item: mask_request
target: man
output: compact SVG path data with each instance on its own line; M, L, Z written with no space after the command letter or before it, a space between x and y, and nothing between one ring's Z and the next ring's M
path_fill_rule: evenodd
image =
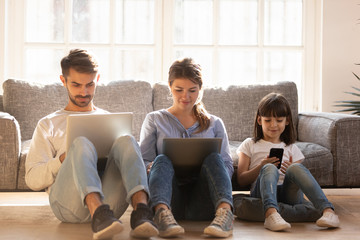
M79 137L74 140L68 152L65 152L65 139L66 119L69 114L90 114L105 113L107 112L94 106L93 99L99 78L97 61L91 53L85 50L75 49L61 60L62 74L60 78L68 93L69 100L66 107L43 118L39 121L34 133L26 161L26 174L25 179L28 186L34 190L46 189L49 194L50 205L56 217L63 222L79 223L91 221L94 239L101 239L108 238L122 231L123 225L119 219L130 203L134 209L131 215L131 235L135 237L149 237L157 235L158 231L152 220L153 214L147 204L149 193L145 168L137 142L132 136L123 136L116 140L109 154L102 177L100 176L97 166L98 161L96 151L92 143L84 137Z

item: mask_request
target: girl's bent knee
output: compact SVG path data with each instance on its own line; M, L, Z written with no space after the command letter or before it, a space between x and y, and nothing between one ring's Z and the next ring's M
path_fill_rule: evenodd
M287 169L286 174L294 174L296 175L300 173L301 172L306 171L306 169L302 164L298 163L294 163L290 165Z
M262 172L278 172L278 169L277 168L274 164L268 163L264 165L261 169Z

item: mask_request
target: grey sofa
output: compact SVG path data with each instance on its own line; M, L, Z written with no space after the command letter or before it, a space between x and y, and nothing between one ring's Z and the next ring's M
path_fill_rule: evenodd
M269 92L279 92L284 94L289 101L292 107L294 122L298 133L297 144L306 157L304 165L308 167L322 187L360 187L360 117L350 115L330 113L298 113L298 101L296 85L291 82L280 82L275 84L232 86L226 89L214 88L205 88L203 102L209 112L222 118L225 124L231 145L232 156L236 167L237 162L236 149L244 139L252 135L253 121L258 101ZM14 80L8 79L3 84L3 94L0 98L0 191L17 191L28 190L24 180L25 169L24 165L32 134L39 119L48 114L64 107L67 102L67 94L65 89L60 83L43 85L20 80ZM115 81L105 85L99 85L94 99L96 106L112 112L129 111L134 112L133 133L138 141L142 122L147 113L156 110L169 107L172 102L167 85L163 83L159 83L152 85L143 81ZM235 182L234 189L238 189Z

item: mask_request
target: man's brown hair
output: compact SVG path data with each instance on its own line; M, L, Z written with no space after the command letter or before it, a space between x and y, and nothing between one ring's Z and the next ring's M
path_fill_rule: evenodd
M97 73L98 71L98 63L93 53L83 49L72 49L67 56L64 57L61 61L62 75L64 76L65 80L69 74L69 69L72 68L76 71L80 73L90 73L88 74Z

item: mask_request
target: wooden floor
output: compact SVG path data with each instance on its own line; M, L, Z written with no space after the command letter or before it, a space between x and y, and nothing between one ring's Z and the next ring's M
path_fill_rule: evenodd
M17 193L0 192L0 240L15 239L38 240L47 239L55 240L59 239L74 240L92 239L92 234L90 224L70 224L62 223L55 218L49 206L47 193L37 193L31 192ZM274 239L278 240L285 239L343 239L347 240L360 239L360 189L324 189L325 193L334 205L337 213L340 217L341 225L340 229L322 229L316 226L315 223L292 223L292 227L289 231L283 232L272 232L264 229L262 222L250 222L235 220L233 236L227 239ZM210 222L201 222L181 221L180 224L185 228L186 234L178 239L200 239L209 238L202 235L202 231ZM125 226L125 230L120 234L115 236L113 239L132 239L129 235L130 230L129 221L131 210L131 206L121 218ZM155 237L151 240L156 240L162 238Z

